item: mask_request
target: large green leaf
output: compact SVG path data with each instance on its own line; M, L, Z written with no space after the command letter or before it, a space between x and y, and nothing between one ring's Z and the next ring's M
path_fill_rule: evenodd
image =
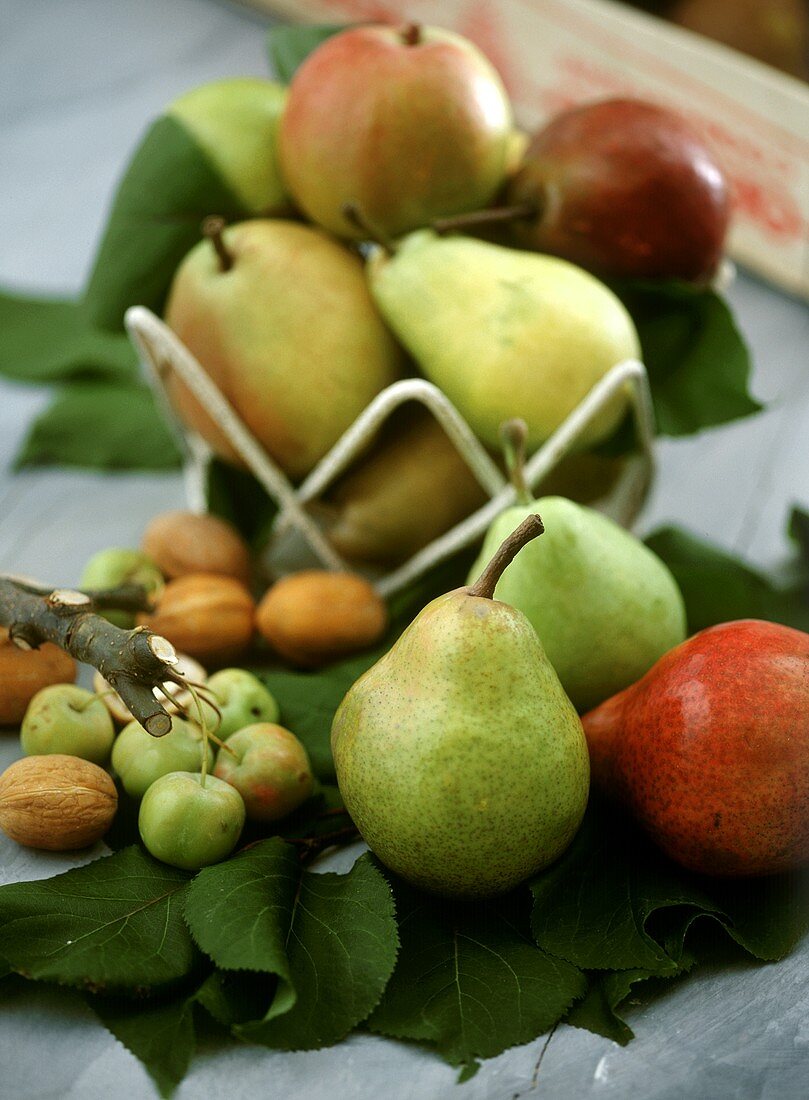
M800 566L798 578L791 584L780 586L723 550L682 529L664 528L647 537L646 543L668 566L678 583L685 601L689 628L692 633L717 623L746 618L755 618L782 623L805 631L809 630L809 600L807 593L805 566ZM796 530L800 520L800 512L793 522Z
M416 1040L430 1044L448 1063L462 1068L462 1079L475 1072L479 1059L493 1056L515 1044L528 1042L557 1022L575 1000L586 992L585 977L577 968L536 948L527 925L525 892L521 890L504 899L464 905L447 903L424 895L396 879L395 890L401 942L399 960L379 1006L368 1021L371 1029L395 1038Z
M658 429L662 434L673 436L685 435L758 412L762 406L749 395L750 356L725 300L715 291L683 282L626 280L610 283L629 309L639 333L643 358L649 373Z
M185 1075L194 1053L196 1042L193 1014L194 997L181 996L167 1000L141 1001L112 997L95 996L88 998L88 1003L110 1032L133 1054L142 1062L157 1086L161 1097L170 1097Z
M85 306L94 325L120 331L126 309L136 303L161 313L174 272L187 252L200 238L200 224L206 215L219 214L230 220L240 220L249 214L180 122L167 115L152 123L120 182L85 294Z
M133 348L126 336L91 328L78 302L45 299L0 293L0 375L23 382L44 383L93 378L121 381L133 379L137 372L137 358Z
M50 465L89 467L105 469L173 469L180 464L179 451L156 406L152 392L147 386L138 383L118 384L102 381L80 381L63 388L44 412L35 419L16 459L16 467Z
M267 48L270 65L278 80L288 84L299 66L311 52L327 39L337 33L346 29L345 25L283 25L270 28L267 35Z
M251 970L276 975L279 982L265 1017L236 1027L240 1036L280 1049L310 1049L336 1042L367 1017L376 1005L394 966L398 943L392 896L387 882L368 856L361 857L347 875L316 874L302 870L295 848L276 838L254 845L226 863L203 870L191 886L186 903L186 918L197 943L222 970Z
M97 988L125 988L141 990L178 980L190 973L197 955L182 916L183 899L190 875L156 861L134 846L47 880L11 884L0 888L0 938L4 954L14 971L28 977Z

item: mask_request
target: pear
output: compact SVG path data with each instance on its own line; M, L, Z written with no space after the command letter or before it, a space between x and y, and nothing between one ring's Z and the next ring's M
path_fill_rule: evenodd
M372 295L386 321L419 364L424 374L444 391L483 442L496 448L500 423L509 416L521 415L530 425L529 443L533 448L544 442L605 373L618 362L640 357L639 340L631 318L618 298L593 276L558 258L524 253L474 239L439 236L431 230L419 230L402 239L392 254L380 249L370 258L368 272ZM614 430L627 408L626 395L620 394L602 412L582 437L582 445L602 440Z
M256 215L285 212L292 206L281 176L277 155L277 135L287 96L284 86L270 80L244 77L221 80L199 86L182 95L168 107L166 114L179 120L201 148L247 211Z
M547 530L542 540L527 545L503 574L496 589L497 597L520 609L534 626L567 694L582 713L640 678L663 654L686 638L686 618L682 596L672 574L660 559L629 532L599 512L556 495L532 500L522 480L522 446L526 426L512 421L503 427L515 445L507 454L513 480L518 488L518 503L502 512L489 527L479 558L470 575L474 575L493 550L527 515L539 510Z
M174 277L164 319L193 353L260 443L293 479L305 476L379 391L398 378L402 355L371 302L359 258L321 231L285 220L255 219L222 229L221 219L207 219L206 230L211 239L203 240L188 254ZM171 396L182 419L206 438L221 457L237 461L230 443L173 374L170 378Z
M389 566L407 559L486 502L487 495L441 425L420 405L408 405L398 411L386 424L370 451L335 484L314 509L324 525L328 538L341 555L350 561Z
M521 612L492 597L499 575L520 547L543 531L539 516L531 515L508 537L476 583L441 596L426 606L387 653L352 686L335 715L331 739L337 777L345 805L369 846L386 865L414 885L446 896L483 897L503 893L555 860L573 839L585 810L589 786L589 762L581 723L529 622Z

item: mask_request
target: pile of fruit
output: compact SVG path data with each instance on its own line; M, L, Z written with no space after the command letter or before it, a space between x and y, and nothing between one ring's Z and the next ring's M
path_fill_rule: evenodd
M290 478L303 479L379 390L408 370L439 384L507 470L517 501L493 521L476 562L450 562L454 587L434 600L421 588L404 620L359 573L307 570L268 580L238 530L217 516L175 512L154 518L137 549L105 549L88 562L77 593L0 577L0 725L20 726L23 757L0 777L0 826L21 845L76 850L106 837L117 854L63 876L69 912L58 914L59 944L44 953L13 932L27 905L48 920L58 902L21 884L0 890L0 923L11 968L30 977L171 996L180 1020L198 1003L237 1035L289 1049L335 1042L364 1020L384 1034L429 1042L462 1067L536 1035L579 1006L581 1023L614 1009L638 979L685 971L691 908L713 916L753 955L774 959L795 942L746 930L737 898L707 881L784 874L809 863L809 634L753 618L718 624L689 637L683 596L672 573L654 551L599 512L558 492L534 499L525 482L524 460L614 364L641 351L632 318L602 277L711 279L720 260L728 215L727 186L709 153L674 113L625 99L573 109L524 142L496 72L470 43L434 28L354 28L326 39L300 67L287 93L269 81L233 80L189 92L169 112L219 164L222 176L256 217L230 226L214 216L166 289L165 317ZM326 533L349 560L379 566L403 559L474 508L481 492L438 427L407 411L320 507ZM135 938L148 910L181 893L168 942L185 946L153 972L121 939L126 965L87 945L77 962L70 951L78 895L116 904L117 875L147 892L130 913ZM476 961L457 960L458 927L525 987L526 1013L468 1027L460 984ZM593 868L644 898L608 963L575 939L581 915L568 919L572 896L598 906L610 890L586 885ZM346 875L306 876L297 859L361 836L372 850ZM169 382L177 410L227 462L235 457L224 434L175 379ZM165 1084L170 1054L99 1004L98 1012ZM591 447L613 435L627 408L622 396L591 425ZM645 926L653 911L678 907L690 915L663 941ZM438 957L451 941L456 974L439 988L441 958L422 975L424 935ZM306 715L320 710L330 729L330 752L311 737ZM72 655L98 667L94 692L78 687ZM621 899L595 926L594 941L609 941ZM414 450L424 457L422 477L397 477ZM630 840L604 856L602 838L624 828ZM591 978L598 969L626 975L615 991ZM212 911L227 922L253 921L220 940ZM458 995L438 1023L431 1015L456 984ZM277 985L251 986L253 971L277 976Z

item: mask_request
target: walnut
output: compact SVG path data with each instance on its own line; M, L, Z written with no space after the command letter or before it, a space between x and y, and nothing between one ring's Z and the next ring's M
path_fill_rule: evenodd
M0 775L0 828L17 843L30 847L58 851L79 849L96 843L109 829L117 808L117 791L111 778L101 767L77 757L60 754L26 757L14 763Z
M72 683L76 677L76 664L72 658L55 645L46 643L36 650L22 650L9 639L7 630L0 628L0 726L15 726L21 722L30 701L40 689L58 683Z

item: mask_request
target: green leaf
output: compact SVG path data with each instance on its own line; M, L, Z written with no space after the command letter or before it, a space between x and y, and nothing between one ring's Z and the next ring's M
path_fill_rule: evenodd
M421 894L397 879L394 883L401 942L398 963L380 1003L368 1022L371 1029L387 1036L430 1043L448 1063L463 1068L463 1078L473 1075L479 1058L491 1057L512 1046L530 1041L555 1024L587 987L580 970L539 950L529 935L525 890L520 890L505 898L478 903L454 904Z
M200 238L200 224L206 215L219 214L230 220L240 220L249 214L180 122L165 115L152 124L135 153L118 188L85 294L84 304L95 325L112 330L121 330L125 309L138 303L160 314L175 271L183 257Z
M170 1097L186 1074L195 1050L196 1041L193 1014L194 999L183 996L174 999L142 1002L110 997L92 996L87 999L89 1005L109 1031L136 1057L141 1061L154 1081L162 1097Z
M127 336L91 329L79 304L69 301L43 299L0 293L0 375L19 381L39 384L90 378L124 381L135 378L137 371L137 357Z
M186 903L186 919L199 946L223 970L254 970L278 976L278 985L264 1018L236 1027L239 1036L279 1049L310 1049L337 1042L370 1014L393 970L398 943L392 898L387 882L368 856L361 857L347 875L304 872L293 847L276 838L255 845L224 864L202 870L191 886Z
M631 314L639 333L643 358L649 374L658 429L661 434L672 436L686 435L758 412L762 406L749 395L748 386L751 367L748 349L723 298L713 290L678 281L615 280L610 283Z
M278 507L257 479L247 471L236 468L215 456L208 464L206 472L206 501L208 510L233 524L256 551L260 551L270 536L273 521L278 511Z
M327 783L334 783L336 779L330 745L331 726L336 709L355 680L374 663L388 647L386 645L329 667L317 673L304 673L281 670L252 669L266 685L280 705L280 722L292 731L304 744L317 777Z
M187 873L157 862L133 847L44 881L11 884L0 888L0 939L5 957L16 972L30 978L98 988L144 989L178 980L191 972L197 954L182 917L182 902L189 878Z
M62 465L108 469L173 469L179 465L180 456L173 439L156 407L152 393L145 385L83 381L73 383L60 391L52 403L33 423L16 459L16 466Z
M679 965L647 931L647 921L658 910L674 906L691 906L702 911L714 908L710 897L615 812L605 807L593 796L580 831L562 858L530 882L534 901L532 924L535 941L545 950L584 969L643 969L656 974L675 973Z
M246 1023L261 1017L268 1011L275 986L275 979L267 974L255 974L247 972L214 970L196 993L195 1000L220 1024L229 1029L238 1024Z
M809 630L809 603L804 575L788 587L778 587L767 578L719 548L703 541L687 531L675 528L663 528L647 538L646 543L667 565L675 577L685 600L689 629L693 633L716 623L748 618L779 622L805 631Z
M588 989L583 999L574 1005L566 1018L567 1023L603 1036L625 1046L634 1036L633 1031L619 1013L618 1009L632 991L635 985L652 977L652 972L641 969L619 971L610 971L590 975Z
M347 29L345 25L292 25L271 27L267 35L267 49L271 68L280 82L289 83L296 70L309 54L323 42L335 34Z
M713 880L710 885L710 894L726 919L725 923L729 934L742 948L757 959L770 962L779 960L787 956L809 931L809 879L805 874L796 873L768 877L756 880Z

